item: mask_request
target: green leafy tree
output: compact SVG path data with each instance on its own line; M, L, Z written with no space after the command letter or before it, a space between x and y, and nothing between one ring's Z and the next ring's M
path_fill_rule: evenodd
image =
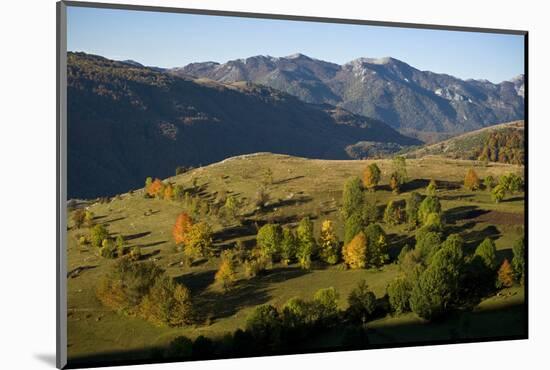
M512 267L515 274L516 280L522 282L524 278L525 262L525 248L524 237L519 238L514 244L512 249L513 251Z
M443 244L442 248L435 253L429 266L419 275L414 284L411 292L410 303L411 309L419 316L429 320L442 314L448 310L456 300L459 287L459 282L463 266L463 262L462 241L456 236L451 235Z
M298 246L297 255L298 261L300 265L303 269L308 269L311 267L311 263L312 257L315 253L315 240L313 234L313 224L308 217L304 217L300 222L297 229L297 234Z
M367 265L374 267L379 267L386 263L389 259L388 250L387 239L386 234L380 225L376 224L370 224L365 230L366 244L367 248L366 253L366 261Z
M495 244L493 240L489 238L485 238L478 246L475 251L475 256L479 257L485 266L490 270L495 271L498 265L496 255L496 248Z
M103 240L108 239L109 235L109 233L106 227L102 224L97 224L90 230L90 234L89 238L91 245L97 248L101 247L102 245Z
M282 261L284 264L288 264L295 260L297 252L298 244L296 234L291 228L287 227L283 227L282 232L281 250L280 252Z
M163 277L156 279L155 283L150 290L141 303L140 308L140 312L143 317L149 321L161 326L180 327L193 322L193 306L189 289L183 285L175 283L174 280L167 276Z
M349 306L347 311L351 318L360 322L364 323L372 316L376 309L376 295L369 289L365 280L361 280L355 288L350 293L348 297L348 304Z
M421 224L425 225L428 220L428 215L432 213L441 214L441 205L438 198L433 196L427 196L420 204L418 211L418 217Z
M397 277L388 284L387 291L388 297L390 305L393 311L398 314L410 311L409 303L412 287L410 280L405 277Z
M281 233L281 229L279 225L275 224L266 224L259 229L256 239L259 248L263 257L273 260L279 255L282 237Z
M497 185L492 189L491 194L492 199L495 203L499 203L504 199L505 195L505 188L500 184L498 185Z
M402 223L404 220L405 215L403 210L397 202L390 200L387 205L385 209L384 216L384 220L387 224L392 225L396 225Z
M117 253L119 257L124 255L125 253L125 241L122 235L118 235L116 239L115 238L115 243L117 251Z
M347 180L344 185L343 194L342 206L341 211L344 220L348 219L351 215L360 213L362 208L363 196L361 181L358 177L354 177Z
M430 260L433 255L440 249L442 243L440 233L422 230L417 232L415 249L417 254L422 260L426 262Z
M363 177L363 185L370 191L374 191L380 180L381 176L381 171L377 165L376 163L372 163L364 170Z
M348 244L363 228L363 223L361 215L357 213L353 214L345 220L344 229L344 244Z
M256 307L247 318L246 325L246 329L252 336L257 343L263 345L276 345L280 339L281 325L282 321L276 308L269 304L265 304Z
M314 295L313 301L320 320L329 320L335 318L338 313L338 303L339 295L336 290L332 287L329 288L321 289L317 291Z
M486 190L491 191L494 187L496 184L495 178L493 176L489 175L484 178L483 183Z
M429 196L434 196L436 195L437 187L436 181L433 179L432 178L426 189L426 195Z
M393 171L396 175L399 186L400 187L407 182L408 178L406 164L406 160L404 156L395 156L392 162Z
M405 209L407 219L407 223L412 227L416 227L420 223L418 214L420 205L422 201L422 196L417 192L412 192L406 202L406 211Z

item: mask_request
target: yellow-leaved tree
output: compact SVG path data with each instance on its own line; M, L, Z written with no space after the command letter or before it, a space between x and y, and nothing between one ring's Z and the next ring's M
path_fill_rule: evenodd
M349 268L355 269L364 268L366 267L367 259L366 253L367 251L367 238L363 232L359 232L348 244L344 246L342 253L344 262Z

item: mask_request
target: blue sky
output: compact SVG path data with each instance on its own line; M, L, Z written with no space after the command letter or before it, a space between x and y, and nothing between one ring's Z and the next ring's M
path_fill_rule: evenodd
M132 59L146 65L164 67L180 67L192 62L213 61L220 62L257 55L285 56L299 52L315 58L341 64L348 62L359 57L376 57L393 56L419 69L449 74L462 78L486 79L497 83L524 72L524 51L523 36L511 35L371 26L273 20L137 11L68 7L67 45L69 51L82 51L118 60Z

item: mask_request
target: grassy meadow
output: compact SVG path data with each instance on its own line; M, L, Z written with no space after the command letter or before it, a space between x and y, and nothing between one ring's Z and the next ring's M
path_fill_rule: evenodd
M69 214L68 247L68 359L76 359L101 353L134 351L137 359L141 350L166 345L175 338L182 335L192 338L202 335L215 338L244 327L248 315L255 306L268 303L280 308L291 297L311 298L319 288L334 287L340 294L339 305L343 310L347 304L347 295L364 278L378 299L385 295L387 284L400 273L399 266L392 262L378 269L345 270L341 265L329 266L314 263L311 270L301 270L296 263L288 266L276 263L262 276L246 279L240 265L237 271L237 282L232 290L226 292L213 280L221 259L213 257L190 266L184 264L172 238L172 228L178 214L185 210L178 200L145 199L143 188L118 196L105 203L91 203L87 205L95 216L94 222L105 224L113 237L122 235L128 247L139 247L143 258L152 260L178 282L190 288L195 306L205 320L182 328L159 327L139 318L122 315L103 306L95 294L97 283L115 261L98 256L93 247L78 244L78 237L87 233L87 228L74 228ZM466 171L472 167L481 179L490 174L495 177L512 172L522 174L523 166L450 159L434 156L407 160L408 181L400 194L393 194L387 185L392 168L391 160L317 160L263 153L232 158L167 179L171 183L191 189L202 199L213 202L223 193L240 199L242 222L224 220L214 216L203 216L212 227L214 245L217 250L232 248L239 239L249 248L254 246L258 226L268 222L296 225L302 217L309 216L314 222L315 237L319 236L321 222L326 219L334 221L339 238L343 241L343 225L340 214L343 184L351 176L361 176L367 165L376 161L382 172L381 186L366 196L381 207L391 200L406 199L413 190L423 193L431 178L438 182L437 196L441 202L448 229L464 237L466 251L472 251L486 236L495 239L498 261L512 258L512 244L523 235L524 213L524 193L509 195L499 204L494 203L488 190L468 191L462 185ZM485 299L471 310L451 315L442 321L428 323L411 313L380 317L367 323L370 344L376 345L426 341L511 336L524 334L525 325L523 312L524 286L513 286ZM414 247L414 233L404 225L391 226L380 222L388 236L389 254L393 261L406 243ZM258 189L265 185L265 169L270 169L272 178L265 187L270 199L264 210L258 211L252 201ZM335 347L339 342L339 333L335 331L312 341L311 348Z

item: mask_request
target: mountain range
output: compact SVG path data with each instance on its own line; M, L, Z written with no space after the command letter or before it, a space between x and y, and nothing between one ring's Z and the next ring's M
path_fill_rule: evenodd
M206 78L224 83L247 81L267 86L294 95L305 102L319 104L325 103L343 108L351 112L383 121L404 134L414 136L428 142L495 124L524 118L524 76L520 75L510 80L495 84L486 80L463 80L449 75L419 70L402 61L389 57L376 59L372 58L360 58L341 65L312 58L302 54L296 54L285 57L257 56L229 61L222 64L214 62L192 63L183 67L170 69L165 72L180 76Z
M339 106L306 102L292 94L264 85L248 82L216 81L167 72L158 68L145 67L132 61L119 62L83 53L68 53L67 61L68 113L68 198L89 198L120 193L141 186L147 176L163 178L173 175L177 166L199 166L216 162L231 156L259 152L270 152L322 159L347 159L361 155L357 148L365 143L387 144L391 147L418 145L421 141L403 135L382 121L353 113Z

